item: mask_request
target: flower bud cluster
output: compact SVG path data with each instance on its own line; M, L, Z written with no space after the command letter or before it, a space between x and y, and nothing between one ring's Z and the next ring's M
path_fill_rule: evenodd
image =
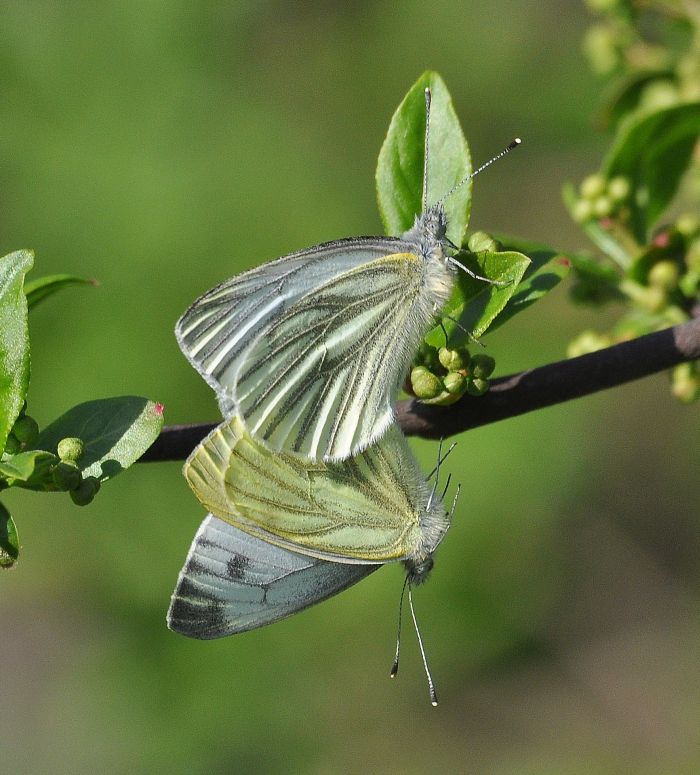
M697 100L700 96L700 51L692 35L680 36L676 32L684 25L693 30L697 25L696 10L688 4L648 0L643 10L630 0L584 0L590 11L599 17L584 35L583 48L593 70L603 76L617 76L620 81L633 85L617 98L627 100L626 112L637 109L648 111L660 110L684 102ZM650 36L648 24L653 17L655 33Z
M94 498L100 488L100 481L94 476L83 477L82 471L78 463L85 453L85 446L82 440L76 437L67 437L60 440L57 446L57 454L61 461L52 468L52 476L54 485L57 489L69 492L72 501L77 505L83 506L89 504Z
M448 405L457 401L466 393L477 396L487 392L489 385L489 378L495 367L494 359L482 353L471 356L467 348L461 347L453 349L445 347L439 349L424 343L419 351L410 374L407 390L425 403L439 405Z
M601 174L596 173L588 176L582 181L579 187L579 198L574 205L572 214L577 223L585 223L592 220L600 220L615 217L624 222L628 216L628 210L625 206L629 199L631 188L629 180L623 176L616 176L607 181Z

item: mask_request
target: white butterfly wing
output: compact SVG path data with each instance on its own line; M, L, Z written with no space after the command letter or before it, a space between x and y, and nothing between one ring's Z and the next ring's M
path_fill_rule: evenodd
M350 565L319 560L283 549L252 536L209 514L202 523L193 541L175 588L167 616L168 627L175 632L198 639L210 639L250 630L281 619L340 592L376 570L380 565Z
M306 294L266 327L242 358L234 390L234 401L249 430L273 449L298 453L312 459L342 460L359 453L381 437L393 420L393 406L412 357L435 312L435 299L426 287L424 259L404 246L404 252L383 256L342 273Z
M194 302L178 321L175 331L177 340L186 357L217 393L224 415L230 414L234 407L232 400L238 371L243 354L257 336L262 335L302 296L349 269L406 247L401 240L378 237L334 241L297 252L260 266L232 278L207 292Z

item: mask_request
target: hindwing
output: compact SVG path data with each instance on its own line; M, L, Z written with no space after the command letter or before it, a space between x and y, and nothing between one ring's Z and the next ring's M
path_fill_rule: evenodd
M262 541L209 514L202 523L193 541L173 593L166 622L171 630L194 638L209 639L250 630L281 619L338 593L365 577L380 566L343 564L325 561L295 553Z
M400 430L394 425L376 444L351 459L336 463L315 462L295 455L274 452L248 433L236 415L212 432L193 453L185 465L184 475L200 501L217 516L258 537L291 550L343 563L377 563L403 559L420 554L429 539L431 551L439 539L433 536L434 519L427 511L427 485ZM426 536L425 520L431 525ZM435 502L444 517L442 506Z

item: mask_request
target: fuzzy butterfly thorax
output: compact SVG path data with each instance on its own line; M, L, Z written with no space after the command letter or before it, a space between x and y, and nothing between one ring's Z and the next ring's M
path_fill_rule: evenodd
M451 244L446 236L447 226L447 218L444 208L440 203L427 208L415 217L414 225L402 235L401 239L415 245L416 251L423 259L424 288L427 296L431 299L435 311L440 309L449 299L454 281L454 270L447 261Z

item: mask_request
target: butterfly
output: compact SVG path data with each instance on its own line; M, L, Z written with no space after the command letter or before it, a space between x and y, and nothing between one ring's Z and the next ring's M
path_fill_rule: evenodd
M431 206L427 205L431 91L426 88L426 120L423 180L423 211L416 216L413 227L399 237L365 237L341 239L287 255L229 279L198 298L176 323L176 338L184 354L216 392L224 417L238 412L250 432L274 450L295 453L312 460L338 461L354 456L383 436L394 420L393 407L411 361L425 333L435 325L437 314L449 299L460 264L451 255L457 248L448 238L444 199L472 177L469 170L444 198Z
M448 514L442 502L449 480L441 497L438 493L439 468L446 455L438 457L434 484L430 488L400 431L394 426L375 444L353 458L340 462L311 461L296 455L272 451L250 434L237 414L232 416L207 436L186 461L184 475L200 502L210 511L197 532L174 591L166 620L170 629L187 636L208 639L245 631L279 620L342 591L390 561L404 561L412 614L411 586L425 581L433 566L433 553L449 528L457 495ZM421 639L418 635L433 702L437 702ZM392 676L398 670L398 651Z

